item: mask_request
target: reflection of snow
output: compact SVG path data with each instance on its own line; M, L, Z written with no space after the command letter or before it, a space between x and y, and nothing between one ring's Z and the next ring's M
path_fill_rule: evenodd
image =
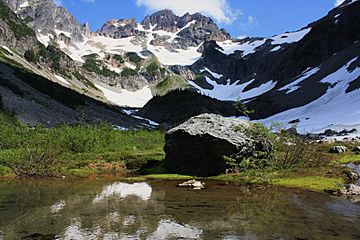
M171 238L192 239L199 239L201 234L202 234L202 230L200 230L196 228L189 225L182 225L173 221L167 220L162 220L159 224L158 228L156 230L148 239L167 239Z
M67 240L71 240L75 239L80 240L85 239L89 240L90 239L98 239L98 235L99 237L101 233L101 228L98 226L95 227L87 230L83 229L81 225L82 225L80 219L76 219L78 218L72 220L73 222L67 227L66 228L64 232L64 237L61 239Z
M132 195L137 196L143 200L145 201L150 199L152 188L146 183L136 183L132 184L122 183L113 183L113 184L106 186L101 193L97 195L93 201L94 203L99 202L109 197L113 196L117 196L121 198L125 198L128 196Z
M65 201L61 200L63 201L58 201L58 202L51 206L51 213L56 213L63 209L64 209L65 205L66 205Z

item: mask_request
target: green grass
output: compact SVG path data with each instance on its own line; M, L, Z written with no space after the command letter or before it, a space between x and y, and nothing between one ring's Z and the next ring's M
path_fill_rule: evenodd
M159 160L164 158L163 146L164 144L164 136L163 132L142 130L124 131L120 131L114 130L112 126L105 123L101 123L93 125L87 124L75 125L77 126L63 125L49 129L39 126L33 129L22 124L10 116L0 113L0 167L6 167L12 169L12 171L21 175L37 175L41 176L62 175L70 175L79 171L92 172L95 168L101 172L114 173L119 172L124 173L124 168L128 171L136 171L142 168L149 161Z
M195 178L196 180L196 177L183 175L173 174L152 174L148 175L145 175L134 177L127 178L127 180L131 181L135 181L135 182L139 181L154 180L190 180Z
M348 153L344 155L339 155L335 161L334 159L334 163L346 164L347 163L360 163L360 155L353 153Z
M344 180L340 178L330 178L319 176L304 176L302 177L296 177L280 178L272 182L273 185L288 187L301 188L305 189L319 192L323 192L325 190L335 190L339 189L343 186L344 182Z

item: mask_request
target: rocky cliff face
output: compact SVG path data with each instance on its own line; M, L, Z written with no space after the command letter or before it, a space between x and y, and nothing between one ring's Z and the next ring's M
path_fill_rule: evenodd
M120 19L118 20L110 20L105 23L101 28L99 31L100 34L104 36L120 39L118 38L126 38L132 36L145 36L145 32L138 29L137 30L138 24L135 19Z
M4 3L0 1L0 8L1 12L0 17L0 42L1 46L5 46L12 49L16 49L20 54L24 54L28 50L32 48L37 45L37 40L34 31L25 25L25 23L18 18L15 13L12 12Z
M69 33L72 39L76 41L83 41L82 30L82 25L78 23L74 16L73 16L64 8L56 5L53 0L40 0L42 1L34 0L3 0L15 13L27 22L29 26L36 30L41 30L41 32L45 34L50 33L54 33L55 30L62 31Z

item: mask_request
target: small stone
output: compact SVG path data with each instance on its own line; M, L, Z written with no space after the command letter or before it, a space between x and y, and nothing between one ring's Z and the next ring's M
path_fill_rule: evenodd
M196 190L200 190L205 188L205 183L204 183L200 181L194 180L190 180L188 181L187 181L183 183L177 185L178 187L189 188Z

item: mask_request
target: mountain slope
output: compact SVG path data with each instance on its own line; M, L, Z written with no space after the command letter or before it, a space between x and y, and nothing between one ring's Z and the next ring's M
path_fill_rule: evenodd
M201 59L190 67L196 73L206 72L207 89L198 85L197 88L202 92L222 100L233 100L239 98L246 102L249 107L256 110L253 119L269 118L262 121L268 123L275 120L285 122L298 122L300 128L304 131L319 131L329 128L341 128L360 123L355 102L360 99L358 80L360 75L358 71L360 51L359 45L360 35L360 26L356 23L360 22L360 1L348 1L331 11L328 15L297 32L289 33L266 39L244 39L235 44L229 42L230 47L218 42L207 42ZM283 112L283 114L274 115Z
M50 49L60 49L65 53L60 64L60 71L51 64L46 64L44 60L36 66L41 68L40 74L74 90L100 100L106 101L119 106L141 107L155 95L163 95L174 89L196 89L205 95L224 101L234 101L239 99L256 112L251 116L268 124L272 121L297 122L302 131L321 131L326 128L347 128L358 124L356 103L358 99L360 83L358 69L359 65L360 15L360 1L348 0L321 19L295 32L290 32L267 38L256 38L234 39L224 30L219 28L211 19L200 14L177 16L168 10L163 10L146 17L140 23L133 19L115 19L107 21L97 32L91 32L88 25L78 23L75 18L64 9L55 5L51 0L40 1L32 0L7 0L6 3L35 31L37 39ZM153 100L140 113L149 116L158 116L156 112L166 98L158 98L155 105ZM42 48L38 46L34 53L39 52ZM197 111L206 106L199 104ZM218 113L219 108L210 110ZM168 115L163 108L162 115ZM214 102L213 106L222 107ZM27 50L24 46L23 54Z

